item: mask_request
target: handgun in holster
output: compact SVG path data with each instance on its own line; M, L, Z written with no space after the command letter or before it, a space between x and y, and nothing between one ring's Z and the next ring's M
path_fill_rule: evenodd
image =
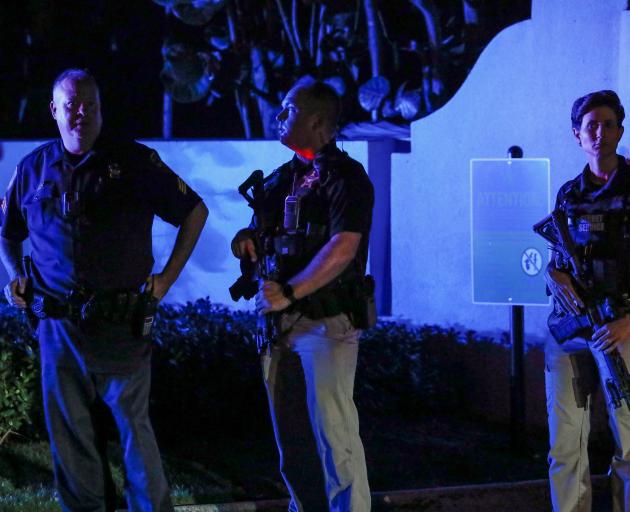
M599 383L598 374L589 352L584 351L575 353L570 355L570 360L573 373L572 385L577 408L585 409L588 407L588 398L597 388Z
M351 321L354 327L358 329L367 329L373 327L377 321L377 314L375 298L375 281L372 275L366 275L362 277L360 282L356 288L355 297L353 298L354 305L350 316Z
M26 278L26 286L23 294L17 294L24 299L26 303L26 307L24 310L24 317L28 325L33 332L37 329L40 319L33 310L33 304L34 294L31 267L32 264L30 256L26 256L22 258L21 264L23 276Z

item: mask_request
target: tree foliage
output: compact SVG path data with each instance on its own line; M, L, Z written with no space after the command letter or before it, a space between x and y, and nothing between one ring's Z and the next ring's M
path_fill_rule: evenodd
M171 21L163 52L164 62L161 78L166 90L179 102L204 101L211 106L216 98L232 96L247 137L275 137L275 118L282 97L297 78L307 75L326 81L344 98L346 121L383 120L405 123L433 112L454 93L479 52L483 38L474 35L479 20L455 24L465 5L469 15L482 9L475 3L463 1L438 3L432 0L263 0L152 0L164 7Z

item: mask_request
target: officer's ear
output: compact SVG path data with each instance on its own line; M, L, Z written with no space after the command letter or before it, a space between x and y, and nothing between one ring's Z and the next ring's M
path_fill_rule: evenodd
M316 112L312 114L311 125L313 130L316 131L321 129L323 125L323 119L320 113Z
M580 130L575 128L572 128L573 133L577 141L579 146L581 146L582 145L580 137Z
M50 109L52 117L56 120L56 106L53 100L50 103Z

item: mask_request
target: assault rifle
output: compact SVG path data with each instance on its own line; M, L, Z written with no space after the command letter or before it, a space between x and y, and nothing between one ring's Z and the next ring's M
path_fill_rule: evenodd
M554 210L552 213L533 226L534 231L548 241L551 249L559 253L569 265L571 275L581 299L585 305L585 312L579 316L568 313L561 315L551 314L548 323L550 331L555 340L561 344L567 340L578 336L590 340L592 333L604 324L619 318L628 311L627 297L624 297L623 305L616 303L611 296L599 300L594 297L594 285L587 269L580 257L569 232L566 213L562 210ZM630 410L630 375L625 363L617 349L608 354L592 348L588 342L589 349L599 364L600 371L607 374L601 375L610 403L618 409L624 401Z
M237 301L242 297L247 300L253 297L257 292L261 281L270 280L277 280L278 274L275 263L273 243L273 236L274 226L265 212L263 203L264 195L264 176L262 170L255 170L238 188L238 192L242 195L253 210L256 221L256 227L253 233L254 244L258 258L256 263L253 263L246 258L241 259L241 275L229 289L232 300ZM279 332L278 317L277 313L268 313L257 318L256 341L259 354L268 349L276 340Z

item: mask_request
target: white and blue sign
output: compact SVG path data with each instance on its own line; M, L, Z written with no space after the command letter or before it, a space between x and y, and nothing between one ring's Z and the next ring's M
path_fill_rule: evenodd
M471 205L472 296L474 304L549 305L549 299L545 294L544 270L549 260L549 251L545 240L533 232L532 226L546 216L550 210L550 165L548 159L470 159Z

